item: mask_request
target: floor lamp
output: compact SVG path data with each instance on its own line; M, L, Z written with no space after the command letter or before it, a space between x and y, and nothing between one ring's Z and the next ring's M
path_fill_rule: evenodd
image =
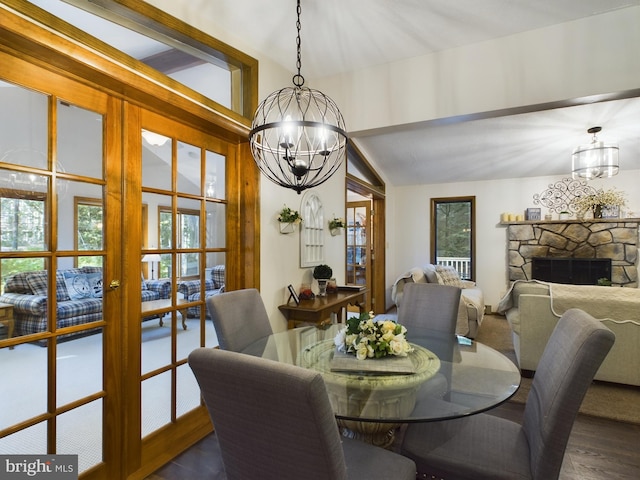
M157 261L157 263L161 262L161 256L158 254L147 254L145 255L144 255L141 261L145 263L149 263L151 266L151 280L155 280L154 269L154 265Z

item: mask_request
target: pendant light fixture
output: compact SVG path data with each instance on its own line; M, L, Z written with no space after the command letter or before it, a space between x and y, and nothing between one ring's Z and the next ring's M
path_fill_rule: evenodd
M619 146L598 141L597 135L603 128L599 126L588 128L587 132L593 135L591 144L586 145L582 145L575 148L572 157L572 175L574 179L581 178L589 180L595 178L610 177L615 175L619 172L618 147Z
M320 185L329 179L341 165L346 155L347 136L343 117L334 101L323 93L304 86L304 78L301 74L301 51L300 24L301 6L297 0L297 73L293 77L293 87L286 87L272 93L259 105L255 113L249 137L252 154L257 165L264 175L278 185L295 190L299 194L304 190Z

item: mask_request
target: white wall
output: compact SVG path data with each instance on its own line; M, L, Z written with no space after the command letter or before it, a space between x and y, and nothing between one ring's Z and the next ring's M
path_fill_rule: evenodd
M430 198L435 197L460 196L476 196L476 281L485 293L485 302L494 308L508 287L507 266L507 246L506 227L499 225L501 212L521 214L529 207L541 207L544 216L548 209L532 203L534 194L543 192L549 185L566 177L535 177L531 178L402 187L394 189L394 201L388 216L392 220L387 224L388 244L387 285L391 286L396 278L414 266L421 266L430 262ZM589 184L597 189L609 189L614 187L626 193L628 204L626 209L635 212L635 216L640 216L640 190L636 187L640 182L640 170L624 171L621 157L621 174L609 179L594 180ZM568 156L566 163L569 171L570 160ZM387 293L390 299L390 287Z
M443 118L565 100L638 88L640 79L640 56L636 48L640 43L640 6L639 6L480 43L319 79L313 79L313 85L332 97L340 107L350 133Z
M317 293L317 285L312 280L312 267L300 268L300 238L299 229L293 234L280 234L277 217L284 205L301 212L301 202L304 192L300 196L292 190L281 188L262 176L261 183L261 279L261 294L270 317L274 331L286 330L286 320L277 307L285 302L288 296L286 289L290 283L297 291L301 283L312 283L312 287ZM325 229L325 258L324 263L332 267L334 276L339 284L345 284L345 234L332 237L328 230L328 220L334 215L344 217L345 203L345 175L346 167L344 164L339 171L323 185L312 190L319 197L323 205Z

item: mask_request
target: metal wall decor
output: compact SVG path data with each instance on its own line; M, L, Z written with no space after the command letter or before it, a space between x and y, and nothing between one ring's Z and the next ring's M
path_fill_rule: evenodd
M559 213L565 211L569 211L574 213L578 213L579 209L575 203L578 198L585 196L596 194L596 189L587 185L587 182L583 180L576 180L569 178L564 178L560 181L548 185L548 188L539 194L534 194L533 199L534 204L539 204L548 208L552 212Z

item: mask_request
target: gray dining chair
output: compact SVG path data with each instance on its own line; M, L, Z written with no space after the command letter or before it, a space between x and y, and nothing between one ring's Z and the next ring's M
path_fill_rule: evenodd
M461 289L455 286L425 283L409 283L404 286L402 303L398 309L398 322L409 329L413 326L425 326L432 329L445 332L455 333L458 312L460 303Z
M551 480L558 478L571 429L585 394L596 372L614 343L615 335L600 322L581 310L571 308L559 320L542 356L528 395L522 424L487 414L480 414L460 419L426 424L412 424L407 428L400 452L415 461L420 475L430 478L453 480L512 480L516 479Z
M259 479L264 480L341 480L346 479L379 480L415 480L415 462L398 454L361 441L340 436L323 378L318 372L245 354L217 349L199 348L190 353L188 360L198 382L215 429L227 480Z
M273 333L267 312L259 292L255 289L243 289L218 294L208 297L206 302L209 313L214 325L220 348L237 352L243 350L249 345L260 339L268 336Z

